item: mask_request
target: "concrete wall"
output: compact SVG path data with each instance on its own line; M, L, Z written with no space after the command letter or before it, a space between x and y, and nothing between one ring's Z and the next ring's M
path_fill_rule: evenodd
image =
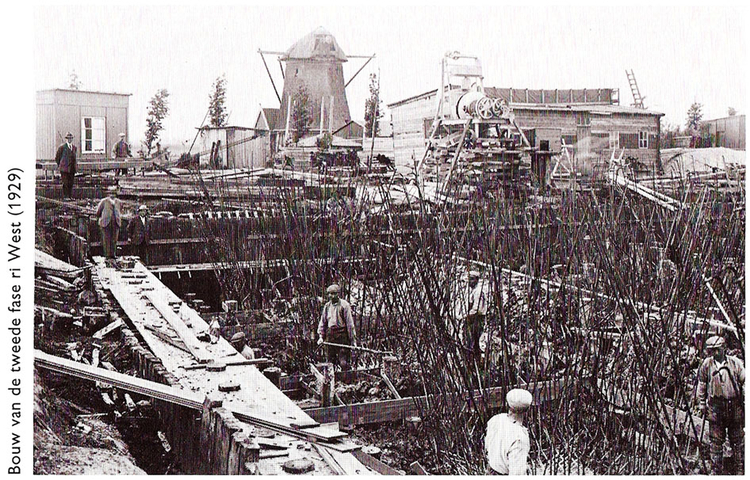
M53 160L57 147L64 142L64 136L68 131L74 134L73 142L79 149L81 159L109 158L114 145L119 139L118 133L125 133L128 141L129 95L110 93L55 89L37 92L37 160ZM103 117L105 121L105 147L102 153L83 154L81 139L82 135L81 118L88 117Z

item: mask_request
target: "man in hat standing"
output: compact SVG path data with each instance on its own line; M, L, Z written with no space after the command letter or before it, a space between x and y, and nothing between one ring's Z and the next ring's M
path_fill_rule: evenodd
M144 264L148 264L148 247L150 239L150 223L147 218L148 210L147 205L140 205L136 216L131 219L128 225L128 234L133 253L138 256Z
M117 161L123 161L128 158L132 156L131 150L129 144L125 140L125 133L120 133L119 136L120 140L113 146L112 153L112 157ZM128 169L123 168L118 170L117 174L119 175L121 173L126 174Z
M530 449L530 442L527 428L524 425L524 418L533 401L531 393L522 389L513 389L507 393L506 398L509 410L508 414L502 413L494 416L488 421L485 443L485 449L488 459L487 475L525 475L527 470L527 462Z
M66 141L57 150L55 160L60 172L64 198L72 198L72 191L76 169L76 165L77 147L72 143L73 137L72 133L68 132L65 137Z
M342 344L357 347L357 338L350 304L345 300L339 298L340 287L336 284L332 284L327 289L329 301L324 305L318 327L318 346L324 342ZM351 353L349 349L327 345L327 361L336 365L340 363L342 369L347 369L351 359Z
M111 186L107 188L108 196L102 199L97 206L96 215L101 232L104 255L107 259L116 259L116 251L120 228L122 223L120 201L116 198L117 190L117 186Z
M737 358L726 354L725 339L716 335L708 339L705 346L708 357L704 359L698 371L698 383L697 394L700 411L709 422L709 449L713 474L723 474L723 448L727 433L733 453L734 474L742 474L744 470L744 397L743 392L745 376L743 363Z
M480 281L481 274L477 271L473 270L468 273L468 283L470 291L467 303L468 308L468 312L464 320L463 331L464 340L469 356L470 360L481 358L480 339L484 327L488 304L484 287L484 282Z

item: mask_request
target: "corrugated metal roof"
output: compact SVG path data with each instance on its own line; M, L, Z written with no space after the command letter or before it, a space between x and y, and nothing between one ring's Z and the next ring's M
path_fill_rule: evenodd
M318 27L317 29L303 37L290 47L282 57L281 60L285 61L293 59L331 59L343 62L347 61L347 57L331 33L322 27Z

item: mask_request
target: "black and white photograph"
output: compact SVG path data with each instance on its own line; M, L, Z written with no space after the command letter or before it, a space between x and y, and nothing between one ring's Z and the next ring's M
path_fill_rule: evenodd
M31 5L19 10L17 33L5 33L6 75L12 77L3 129L15 149L3 162L3 337L3 474L78 475L745 475L745 198L747 84L747 7L720 5L497 3L256 3Z

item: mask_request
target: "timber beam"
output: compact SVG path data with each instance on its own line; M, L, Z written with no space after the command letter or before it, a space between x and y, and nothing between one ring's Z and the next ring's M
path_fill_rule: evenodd
M412 397L374 402L307 409L305 413L321 424L330 423L346 420L349 424L358 425L381 423L400 420L413 416L420 416L420 410L438 402L446 402L469 401L468 395L464 394L450 395L433 395ZM534 397L535 404L539 404L556 399L563 391L571 387L575 380L568 378L538 382L518 386L531 392ZM502 387L495 387L482 390L474 390L473 395L474 399L484 398L485 403L491 407L497 407L503 405L505 400L505 393L509 390Z

